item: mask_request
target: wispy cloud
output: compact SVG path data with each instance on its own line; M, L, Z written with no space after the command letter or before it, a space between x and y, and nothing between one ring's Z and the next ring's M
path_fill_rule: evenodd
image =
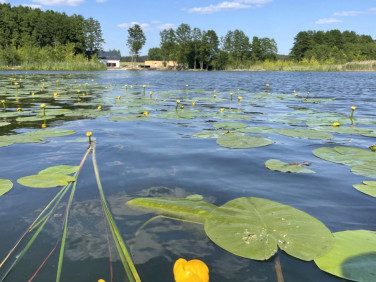
M104 3L108 0L96 0L97 3Z
M47 6L77 6L85 1L86 0L31 0L35 3L36 3Z
M212 4L208 6L198 7L187 9L186 9L189 13L210 14L211 14L223 11L230 11L242 9L248 9L254 7L260 7L264 5L273 1L274 0L236 0L234 1L227 1L221 2L217 4Z
M320 19L315 22L315 24L321 25L324 24L330 24L335 23L342 22L342 21L336 18L322 18L324 19Z
M124 23L116 25L120 28L127 29L137 24L141 27L142 30L146 32L147 31L160 30L172 28L176 28L177 27L173 24L167 23L162 23L159 21L152 21L149 23L142 23L136 22Z
M27 7L29 7L33 9L40 9L41 7L41 5L31 4L22 4L22 6Z
M5 0L0 0L0 4L2 4L6 3Z
M363 15L376 15L376 8L369 8L371 9L363 10L358 10L348 11L336 12L334 13L332 18L326 18L320 19L315 22L315 24L328 24L341 22L343 21L338 18L345 17L355 17Z
M368 15L375 14L376 16L376 8L371 8L366 10L360 11L346 11L338 12L334 13L334 16L337 17L353 17L363 15Z

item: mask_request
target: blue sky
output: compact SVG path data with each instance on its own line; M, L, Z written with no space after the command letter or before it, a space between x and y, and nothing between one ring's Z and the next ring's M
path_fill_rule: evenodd
M205 30L212 29L216 31L218 36L223 36L230 30L241 29L252 40L253 36L274 38L277 43L279 54L289 54L295 36L299 31L340 29L341 31L352 30L359 34L367 34L376 39L376 0L223 0L93 0L0 0L0 3L9 3L13 6L26 5L44 10L53 10L71 15L75 13L80 14L87 18L92 17L100 22L105 42L104 49L119 49L123 55L129 55L129 51L126 46L127 30L132 24L137 23L143 28L147 39L146 45L140 53L146 56L149 48L158 47L160 39L159 32L165 28L176 28L182 23Z

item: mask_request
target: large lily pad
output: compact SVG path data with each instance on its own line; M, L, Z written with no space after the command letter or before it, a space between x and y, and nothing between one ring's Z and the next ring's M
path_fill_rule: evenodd
M74 130L56 129L43 129L45 130L40 130L28 132L23 134L24 136L28 136L36 138L53 137L57 137L75 134L75 132Z
M236 129L243 128L247 127L247 124L243 123L232 122L222 123L223 122L219 123L219 122L213 125L214 128L228 130L232 130Z
M337 232L333 234L335 239L332 249L327 253L321 257L315 259L315 262L320 269L336 276L356 281L376 281L376 232L365 230L353 230L351 231L347 231Z
M323 223L311 216L295 208L266 199L249 197L251 198L240 198L232 200L213 210L205 220L205 230L210 239L224 249L236 255L247 258L259 260L266 260L272 256L277 252L278 246L287 253L297 258L308 261L319 257L327 252L331 247L333 243L333 236Z
M191 221L199 223L203 223L206 217L216 206L212 204L200 200L185 198L187 199L175 198L156 197L152 198L138 198L130 200L126 204L131 207L138 208L163 215L172 217L178 219L182 219Z
M39 172L39 174L61 174L68 175L77 172L81 166L58 165L60 166L53 166L45 169ZM87 142L87 139L86 140Z
M224 134L224 132L220 131L201 131L203 132L198 132L192 135L195 137L202 138L217 138Z
M35 188L48 188L67 185L70 182L74 182L76 179L73 177L68 175L60 174L53 174L49 173L47 174L39 174L27 176L18 179L17 182L22 185L25 186Z
M243 134L239 133L230 132L221 136L216 140L217 144L224 147L237 149L252 148L260 147L269 145L275 143L272 140L258 136L247 136Z
M376 198L376 181L363 181L363 184L356 184L352 186L359 191L368 195Z
M0 196L5 195L3 194L7 193L11 188L12 190L13 184L10 180L6 179L0 179Z
M286 163L276 159L269 159L269 160L265 162L265 166L271 170L283 172L300 173L315 173L314 171L304 167L302 164L296 163Z
M305 129L280 129L275 131L279 133L279 134L297 138L311 139L318 140L323 140L332 139L333 135L328 132L323 132L315 130Z
M338 146L333 148L327 147L322 147L314 150L313 153L316 156L322 159L333 162L351 166L362 165L375 161L376 157L375 153L371 151L352 147L342 147Z

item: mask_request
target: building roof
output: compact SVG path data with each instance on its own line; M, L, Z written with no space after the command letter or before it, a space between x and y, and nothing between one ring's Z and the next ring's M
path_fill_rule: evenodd
M98 54L98 59L113 60L120 60L120 54L117 52L112 52L114 51L109 52L103 51L99 51Z

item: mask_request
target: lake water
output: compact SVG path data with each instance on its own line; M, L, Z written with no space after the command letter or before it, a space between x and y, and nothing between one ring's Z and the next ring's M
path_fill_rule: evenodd
M274 268L275 258L260 262L235 256L214 244L206 235L202 225L159 218L135 233L144 222L154 216L131 209L124 202L136 197L150 196L186 197L191 194L201 194L205 200L218 206L238 197L260 197L286 204L303 211L322 221L333 232L357 229L376 230L376 199L355 190L351 185L372 179L350 173L350 167L322 160L312 154L313 150L320 147L349 146L366 149L375 142L375 137L334 133L334 138L329 140L300 139L274 133L246 134L265 137L276 142L269 146L247 149L232 149L219 146L214 138L196 138L193 134L207 130L214 130L213 124L220 122L242 122L249 126L281 128L305 127L303 110L318 113L349 117L352 105L356 106L355 117L376 122L376 73L361 72L331 73L295 72L206 72L109 71L92 73L36 72L0 72L0 99L8 99L10 94L9 77L22 78L26 88L19 90L20 99L10 100L8 112L22 106L23 111L39 109L40 103L46 103L48 108L64 108L77 112L80 106L73 94L69 99L53 99L53 91L75 92L80 86L83 93L87 82L95 90L81 100L91 117L61 115L47 121L47 128L71 129L76 131L75 135L48 138L41 143L18 143L0 148L1 169L0 178L9 179L14 183L14 188L0 198L0 258L1 260L60 188L38 189L28 188L17 183L18 178L36 173L47 167L57 165L79 165L87 147L87 142L77 142L77 138L86 138L86 131L92 131L97 143L96 154L103 186L110 207L117 224L132 253L136 267L143 281L173 281L172 266L179 257L204 260L209 267L211 281L277 281ZM97 281L100 277L110 282L108 253L101 204L90 157L85 164L77 182L77 189L70 215L62 281ZM61 222L66 204L62 204L27 254L4 281L27 281L61 237ZM318 269L314 262L305 262L278 251L285 281L343 281ZM264 164L268 159L277 159L290 163L307 161L316 173L308 174L284 173L267 169ZM6 118L11 124L0 128L1 135L5 135L40 129L42 121L18 122L13 118ZM54 281L58 256L57 249L34 281ZM140 115L147 110L149 119L132 121L113 121L109 118L126 113ZM128 281L120 261L113 253L115 281ZM177 111L195 111L193 119L173 119L165 113ZM29 97L29 88L39 89L44 83L49 99ZM224 108L224 114L230 113L253 118L248 120L224 120L219 108ZM376 130L376 123L371 123L359 126ZM93 115L98 105L102 105L102 115ZM177 98L185 109L176 108ZM193 100L197 100L195 106L190 105ZM61 85L55 87L57 78ZM244 97L239 103L238 95Z

